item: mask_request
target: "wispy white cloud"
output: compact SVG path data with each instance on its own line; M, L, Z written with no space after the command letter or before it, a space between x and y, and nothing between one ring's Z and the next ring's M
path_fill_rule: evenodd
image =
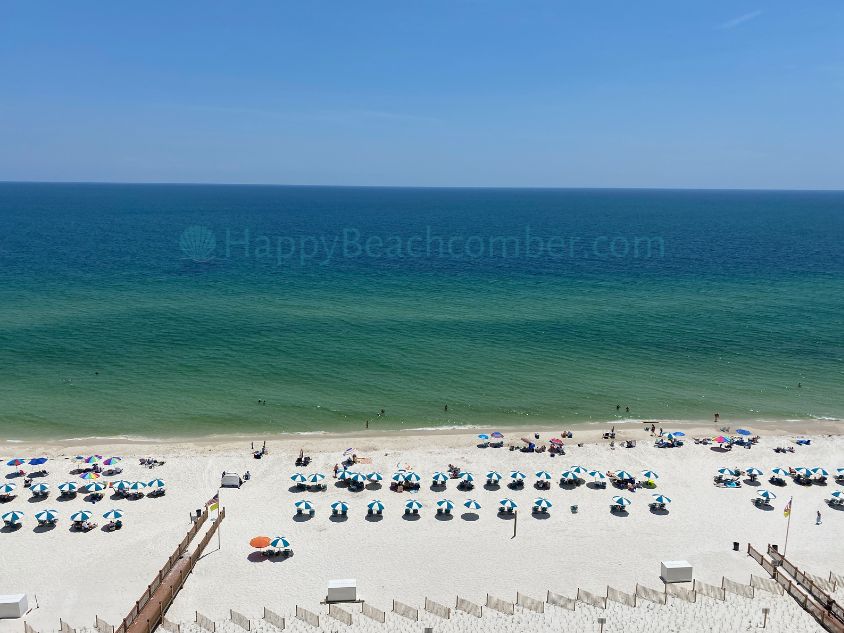
M719 30L732 30L740 25L755 19L764 13L762 10L759 10L741 15L727 21L715 27Z

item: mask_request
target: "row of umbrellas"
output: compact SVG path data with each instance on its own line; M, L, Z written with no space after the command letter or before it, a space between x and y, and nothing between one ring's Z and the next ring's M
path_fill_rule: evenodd
M827 477L831 474L827 470L821 467L810 468L806 467L798 467L793 469L793 472L804 477L820 476ZM783 477L789 476L793 473L787 469L780 467L776 467L771 470L771 474ZM736 476L740 474L738 469L726 467L718 468L718 472L723 475ZM756 476L764 475L764 471L756 467L748 467L744 472L749 475ZM844 475L844 468L838 468L836 472L840 475Z
M378 482L383 481L383 476L378 471L367 474L341 469L338 473L338 479L355 483ZM594 478L605 479L605 474L598 470L590 470L580 466L573 466L561 474L561 479L573 481L579 479L581 475L588 475ZM319 484L326 477L321 473L314 473L310 475L295 473L289 478L297 484ZM399 471L392 475L391 480L398 483L408 482L417 483L421 481L421 477L418 473L411 471ZM432 476L433 482L444 483L451 478L448 473L437 471ZM643 470L640 475L650 482L660 477L654 470ZM509 477L514 481L526 480L527 476L524 472L516 470L510 472ZM550 472L543 470L535 472L535 477L540 480L552 480L553 476ZM487 481L499 481L503 479L503 475L495 471L491 471L486 474ZM466 471L459 473L459 477L462 481L471 482L476 478L473 473ZM634 475L624 470L615 473L620 479L634 479Z
M144 482L140 481L132 482L123 480L115 482L111 485L111 489L138 491L148 488L158 489L167 487L165 481L161 479L155 479L149 482ZM67 481L59 484L56 488L63 493L74 493L83 488L86 492L90 493L103 491L110 486L99 482L94 481L82 486L74 482ZM49 484L45 483L37 483L29 486L29 490L36 494L43 494L48 492L50 488ZM14 492L18 486L14 483L6 483L0 487L0 494L8 495Z
M290 548L290 541L284 536L269 537L265 536L256 536L251 539L249 543L253 547L257 549L264 549L268 547L277 548Z
M59 516L58 510L43 510L34 515L37 521L55 522ZM22 519L26 516L24 512L18 511L11 511L2 515L2 520L12 524L20 523ZM89 521L93 515L90 511L84 510L73 513L69 516L72 522L82 522ZM123 511L119 509L113 509L106 512L102 515L104 519L112 520L121 519L123 516Z
M88 464L101 464L109 466L114 465L122 461L122 457L104 457L101 455L93 455L89 456L77 456L73 459L77 461ZM26 465L36 466L45 464L49 459L45 457L28 458L19 457L10 459L6 463L7 466L16 467Z

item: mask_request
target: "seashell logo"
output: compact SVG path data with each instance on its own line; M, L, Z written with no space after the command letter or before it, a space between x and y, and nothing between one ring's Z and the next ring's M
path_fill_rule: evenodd
M216 245L216 239L214 234L211 230L204 226L194 225L185 229L180 238L179 244L182 251L185 256L195 262L200 263L208 262L214 258L214 252Z

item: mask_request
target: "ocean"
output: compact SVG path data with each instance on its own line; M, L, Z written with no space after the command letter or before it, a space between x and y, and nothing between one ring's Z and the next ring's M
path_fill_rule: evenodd
M237 433L301 433L377 429L559 424L561 429L586 421L711 419L716 410L728 422L844 417L844 192L454 189L0 183L0 440L123 436L159 438Z

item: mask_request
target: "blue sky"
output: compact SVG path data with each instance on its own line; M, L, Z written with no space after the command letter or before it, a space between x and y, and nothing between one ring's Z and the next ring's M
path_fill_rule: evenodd
M5 2L0 10L0 180L36 180L458 186L844 188L844 1L822 0L816 2L720 0L698 3L672 1L452 0L186 2L25 2Z

